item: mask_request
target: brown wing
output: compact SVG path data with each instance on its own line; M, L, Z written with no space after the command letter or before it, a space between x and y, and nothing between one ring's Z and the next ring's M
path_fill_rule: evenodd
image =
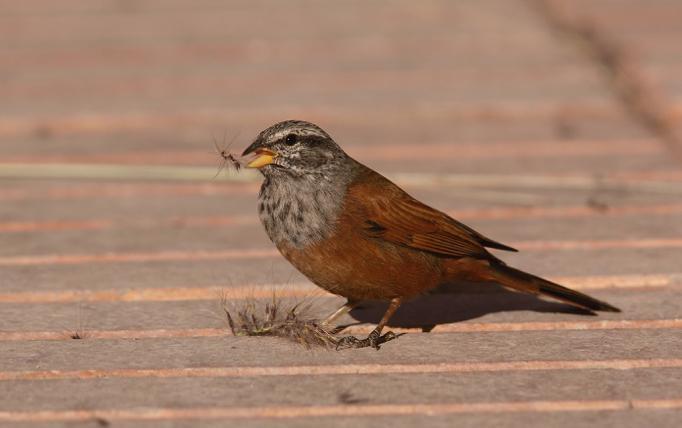
M354 207L353 219L363 219L359 226L368 236L425 251L451 257L470 257L490 259L495 258L484 247L489 247L512 251L516 250L485 237L474 230L458 222L445 214L422 203L413 198L387 179L368 168L363 168L358 177L349 188L347 197L351 202L347 207Z

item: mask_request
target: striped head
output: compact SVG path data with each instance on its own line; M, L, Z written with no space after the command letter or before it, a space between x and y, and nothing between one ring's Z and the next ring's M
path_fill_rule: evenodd
M325 174L346 163L347 155L325 131L316 125L309 122L294 120L288 120L276 124L262 131L248 148L241 155L247 157L247 167L259 169L266 177L285 175L297 176Z

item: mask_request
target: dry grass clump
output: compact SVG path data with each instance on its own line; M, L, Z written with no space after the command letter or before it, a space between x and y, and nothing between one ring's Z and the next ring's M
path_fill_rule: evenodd
M322 327L313 315L313 305L307 302L289 303L276 297L274 293L271 301L264 304L253 299L239 302L230 301L224 298L221 299L221 305L226 317L230 329L235 336L269 336L286 338L300 344L306 348L320 347L331 349L336 347L338 340L331 332Z

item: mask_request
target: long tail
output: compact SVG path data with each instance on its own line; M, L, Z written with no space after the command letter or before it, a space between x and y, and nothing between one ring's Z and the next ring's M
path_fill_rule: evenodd
M502 285L510 288L529 293L546 295L562 301L588 310L614 312L621 312L619 309L605 302L598 300L587 295L570 289L539 277L508 266L500 263L490 263L493 278Z

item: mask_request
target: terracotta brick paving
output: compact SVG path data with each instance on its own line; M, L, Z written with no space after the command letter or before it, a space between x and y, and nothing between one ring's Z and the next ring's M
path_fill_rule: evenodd
M0 257L0 425L59 426L485 426L678 426L682 416L682 299L682 165L680 135L681 6L672 1L616 0L528 0L351 2L201 1L0 1L0 5ZM322 314L342 300L317 290L274 252L255 216L257 175L215 175L217 165L212 138L232 140L237 150L269 123L296 117L320 123L352 154L397 181L416 196L504 242L520 246L522 253L503 256L514 265L562 281L621 307L624 313L585 316L562 305L485 286L452 288L404 306L391 326L408 334L376 351L310 351L280 339L233 337L218 307L221 294L234 303L247 296L267 297L274 288L288 299L311 299ZM382 306L370 304L352 313L353 331L364 335L377 320Z

